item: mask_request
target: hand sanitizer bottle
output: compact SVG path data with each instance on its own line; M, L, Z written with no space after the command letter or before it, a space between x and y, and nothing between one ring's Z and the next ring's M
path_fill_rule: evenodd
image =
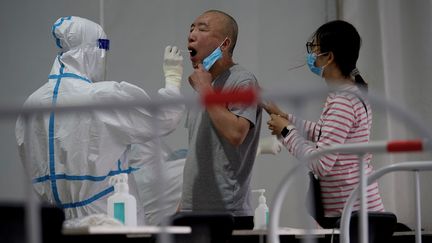
M252 190L252 192L256 192L261 193L259 197L259 204L257 208L255 209L254 220L254 229L267 229L267 227L269 220L269 209L267 205L266 204L266 199L264 196L265 189L260 189L256 190Z
M129 194L128 180L128 176L125 172L117 175L113 176L109 179L109 184L114 186L114 194L108 197L107 208L108 206L108 215L118 220L127 226L137 226L137 211L136 200L133 196Z

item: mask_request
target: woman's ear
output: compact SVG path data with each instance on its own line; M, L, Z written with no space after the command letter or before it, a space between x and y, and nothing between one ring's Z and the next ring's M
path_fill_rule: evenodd
M335 62L334 61L334 56L333 52L330 51L328 54L328 64Z

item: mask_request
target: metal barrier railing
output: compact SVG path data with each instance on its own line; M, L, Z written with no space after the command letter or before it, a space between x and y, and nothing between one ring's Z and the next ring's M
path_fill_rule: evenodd
M325 148L301 160L310 161L319 157L325 154L338 152L339 153L345 152L357 154L362 162L364 154L370 152L384 152L388 153L403 152L423 151L423 149L429 147L429 143L419 140L409 140L405 141L378 141L360 144L343 144ZM299 163L286 175L282 181L282 183L276 192L276 195L273 202L270 217L270 229L268 237L268 240L273 243L279 242L279 239L276 233L277 229L277 224L279 221L279 214L281 210L283 200L285 197L291 183L293 179L292 175L293 175L306 166L306 163ZM361 166L360 170L359 186L356 191L360 190L360 223L359 225L361 234L360 235L360 242L368 242L367 202L366 195L367 186L366 183L366 176L364 166Z
M36 113L43 112L82 112L90 110L100 110L125 109L138 106L144 107L156 112L159 107L166 105L182 103L189 107L193 107L199 105L206 105L218 103L235 102L247 104L258 102L262 99L270 99L274 101L289 101L296 104L321 94L325 94L329 91L325 89L309 89L305 91L301 91L290 89L281 91L262 93L258 94L255 90L249 90L244 92L228 93L213 93L202 96L200 102L195 98L184 98L165 100L154 100L150 102L147 100L138 100L130 102L107 104L84 104L72 106L42 107L29 107L25 108L17 107L0 107L0 118L14 118L18 115L29 116ZM418 118L405 111L405 110L389 102L377 95L369 95L368 96L370 102L397 115L400 119L409 123L415 132L423 139L427 139L432 141L432 133L428 127ZM278 242L278 238L274 236L277 224L279 221L279 213L283 197L288 186L289 178L292 174L297 172L305 164L299 164L292 170L288 174L284 179L273 202L273 206L271 210L269 238L271 242ZM346 145L342 147L335 147L331 149L345 149L362 155L365 151L372 152L374 146L378 146L380 151L384 151L384 143L386 148L389 147L397 148L399 143L389 143L382 142L378 144L371 143L367 144L362 144L363 148L369 150L358 150L357 146ZM428 144L421 141L412 141L409 143L404 142L404 146L410 151L408 147L412 149L421 144L423 146ZM34 211L34 208L29 205L33 204L30 202L27 207L29 211ZM323 153L317 153L312 156L318 156ZM33 216L31 216L28 221L32 221ZM328 149L327 152L332 152ZM30 213L29 215L35 215Z
M384 175L391 172L400 171L415 171L415 184L416 226L415 231L416 243L421 243L421 219L420 196L420 188L419 171L432 170L432 161L412 161L410 162L403 162L395 164L390 165L382 168L376 171L367 177L367 185L372 183ZM356 187L351 193L345 205L341 218L340 238L342 243L350 243L349 234L350 216L359 191L359 187Z

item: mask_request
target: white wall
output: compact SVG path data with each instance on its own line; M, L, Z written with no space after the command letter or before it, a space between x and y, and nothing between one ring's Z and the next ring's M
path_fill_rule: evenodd
M256 75L264 89L277 89L278 87L323 86L323 82L308 71L306 67L287 72L287 68L304 63L305 43L315 29L326 21L326 2L319 0L288 1L284 0L226 0L220 1L166 0L136 1L105 0L105 29L111 41L111 49L109 54L107 78L111 80L125 80L143 87L151 94L163 85L161 64L164 47L170 43L185 48L189 27L194 18L206 9L219 9L227 12L237 19L239 26L239 36L235 56L236 61L250 70ZM88 18L97 22L99 18L99 1L77 0L72 1L62 0L53 1L45 0L0 1L0 51L3 57L0 61L0 79L2 86L0 93L0 106L22 104L27 96L45 82L57 50L51 35L51 26L58 17L72 15ZM16 152L14 136L14 120L0 120L0 149L2 157L0 164L0 201L24 201L24 175ZM379 21L377 7L363 7L360 12L352 11L354 17L361 17L365 21L355 21L364 40L364 44L360 58L360 69L371 82L372 89L385 91L383 64L381 58L379 28L371 32L369 26ZM252 183L252 188L267 188L266 195L271 204L272 195L284 174L297 162L284 150L279 156L264 155L257 160L254 169ZM287 198L282 217L282 225L300 227L305 224L304 195L307 185L305 175L299 175L295 186ZM387 180L381 188L384 193L386 207L393 209L404 206L393 202L399 200L400 194L396 193L392 181ZM187 148L187 132L181 125L169 138L168 143L175 148ZM312 100L301 109L305 118L314 119L318 118L321 108L321 100ZM375 138L386 139L387 116L378 113L375 117ZM422 65L428 67L427 57L431 56L430 49L415 50L415 44L405 51L414 59L423 54ZM419 89L426 94L420 97L411 97L410 106L419 102L425 105L416 108L424 113L432 101L427 98L427 89ZM419 85L424 88L428 88L424 81L428 78L424 72L421 78L416 79L411 88ZM185 57L184 80L192 70L187 57ZM181 91L188 95L192 93L186 80ZM424 200L423 206L432 201L429 194ZM409 69L409 74L417 74L418 68ZM268 135L265 124L263 124L262 136ZM425 220L429 227L432 223L430 217ZM410 12L405 15L407 19L416 12ZM431 43L429 39L418 39L422 42ZM430 207L426 207L427 215L431 215ZM422 31L421 27L410 31ZM378 162L378 167L387 164ZM430 8L424 12L430 15ZM288 109L293 110L292 106L287 105ZM269 118L265 115L263 123ZM374 1L366 1L372 5ZM427 184L429 179L423 178ZM421 1L415 1L419 6ZM358 1L345 1L353 3Z
M325 2L316 0L298 1L288 1L278 0L266 1L252 0L230 1L157 0L149 1L131 0L123 1L105 0L105 30L111 40L111 49L109 54L107 78L111 80L126 80L136 84L153 93L164 84L161 64L164 47L169 44L186 47L188 30L194 18L207 9L219 9L227 12L237 19L239 26L239 36L235 56L236 61L255 73L264 89L294 85L323 84L304 68L289 72L284 71L289 67L304 63L305 42L317 26L325 22ZM56 53L55 45L51 35L51 25L61 16L75 15L99 21L99 1L78 1L18 0L16 1L1 1L0 6L0 49L2 54L0 78L2 85L0 100L3 105L22 104L27 96L45 82ZM17 155L14 140L14 119L1 122L2 137L0 139L2 159L0 166L0 200L13 201L24 200L24 174ZM281 178L296 161L284 151L278 157L265 155L258 160L254 169L252 188L267 188L266 195L271 203L272 194ZM283 221L285 225L302 225L303 208L305 184L300 182L298 188L290 194L284 212ZM168 143L175 148L187 148L186 130L182 126L170 137ZM185 80L192 69L187 57L185 57ZM190 86L185 82L182 88L185 94L192 94ZM319 107L311 118L316 118L319 114ZM263 125L263 135L269 134ZM9 190L11 183L15 190ZM268 119L265 115L264 122Z
M430 110L432 99L430 95L431 85L430 71L432 67L430 59L432 52L430 45L432 41L432 1L416 0L409 1L399 0L361 0L347 0L340 1L343 14L342 18L351 22L357 27L363 38L363 44L359 60L359 68L372 89L418 116L427 124L432 124L432 114ZM386 210L394 212L400 221L413 228L415 224L414 184L413 173L409 172L399 172L385 177L381 180L380 186ZM413 127L401 122L395 117L381 110L375 113L373 139L394 139L417 138L420 134L413 134ZM425 229L432 229L432 197L430 191L431 178L432 172L422 172L421 176L422 208L422 224ZM394 163L410 160L430 160L431 153L415 153L411 154L388 156L375 156L375 164L377 168Z

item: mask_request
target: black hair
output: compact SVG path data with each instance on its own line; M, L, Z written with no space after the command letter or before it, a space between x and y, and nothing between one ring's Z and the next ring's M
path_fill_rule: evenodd
M327 23L319 27L313 36L317 44L319 44L321 53L329 52L333 53L336 65L340 68L341 72L345 77L354 76L355 84L360 88L367 91L368 85L361 76L356 68L356 64L359 56L359 52L361 44L361 38L355 27L351 24L345 21L340 20L336 20Z
M229 51L232 56L234 49L236 45L238 34L238 25L235 19L230 15L222 11L211 9L213 10L208 10L204 12L207 13L213 13L222 14L220 15L224 16L225 22L224 30L226 35L231 39L231 43Z

